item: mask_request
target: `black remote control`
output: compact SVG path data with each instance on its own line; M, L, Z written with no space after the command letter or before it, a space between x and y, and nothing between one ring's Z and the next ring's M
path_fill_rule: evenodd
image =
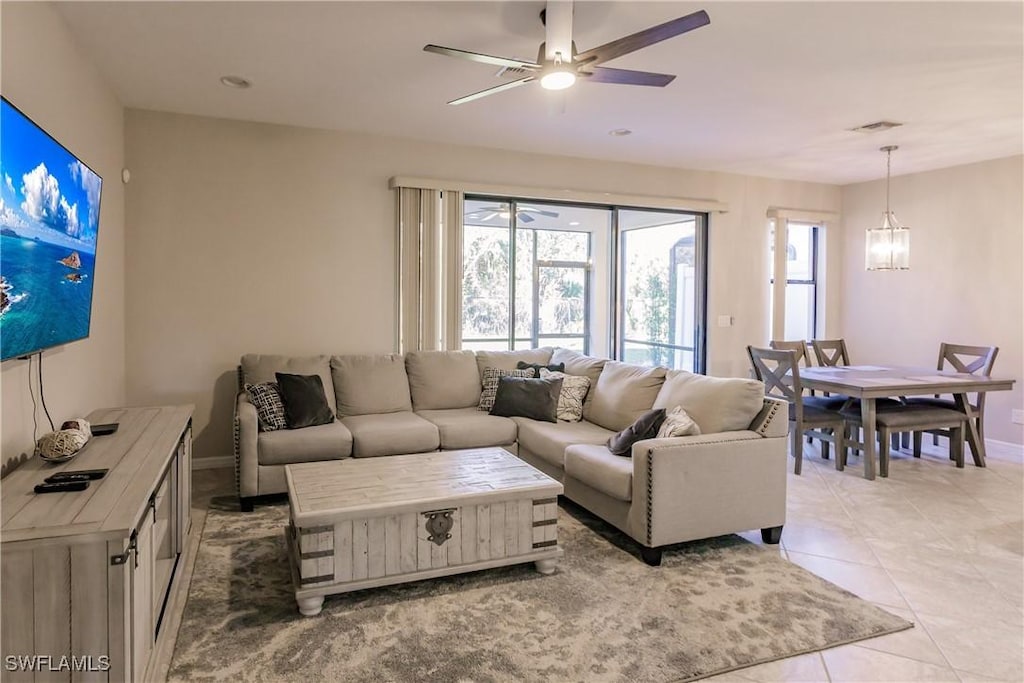
M74 470L57 473L45 478L44 481L48 483L55 483L65 481L87 481L101 479L106 475L109 469L98 469L94 470Z
M116 432L119 426L119 423L107 423L103 424L93 424L90 429L92 436L99 436L112 434Z
M36 485L34 488L35 493L40 494L40 493L61 492L82 491L88 488L90 482L86 481L72 481L68 482L45 483Z

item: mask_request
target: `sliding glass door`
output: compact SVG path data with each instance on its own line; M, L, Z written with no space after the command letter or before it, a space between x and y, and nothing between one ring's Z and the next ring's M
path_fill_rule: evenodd
M659 365L696 372L703 371L704 345L705 222L702 214L625 209L618 209L619 253L618 357L624 361L648 365Z

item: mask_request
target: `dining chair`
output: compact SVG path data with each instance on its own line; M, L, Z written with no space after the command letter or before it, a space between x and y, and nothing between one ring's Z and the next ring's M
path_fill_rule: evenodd
M822 457L827 459L830 444L834 444L836 449L836 466L838 470L845 461L845 419L838 411L818 408L806 404L800 379L797 351L759 348L748 346L747 350L756 378L765 384L765 395L784 398L789 402L789 416L791 447L795 460L794 474L801 475L803 454L803 437L805 433L822 442Z
M940 344L937 370L942 371L947 369L947 363L955 372L990 377L999 348L992 346L975 346L945 343ZM978 435L978 445L981 457L985 458L984 429L985 392L979 392L974 401L968 399L967 404L968 413L967 418L974 421ZM906 398L907 405L922 405L960 410L953 397L947 399L937 395L933 397ZM920 457L923 431L914 431L913 457ZM926 430L933 435L933 445L938 445L939 436L951 436L942 429Z
M802 363L803 367L809 367L813 366L811 354L806 340L785 341L781 340L771 340L768 345L773 349L780 350L793 350L796 354L798 363ZM804 405L812 405L817 408L821 408L829 410L839 410L848 398L844 396L830 396L826 393L822 396L815 396L815 391L812 389L805 392L810 395L804 397ZM814 437L809 434L806 438L808 444L812 443ZM823 451L823 457L828 458L828 454Z
M887 403L878 406L876 412L876 425L879 443L879 476L888 478L890 459L890 440L895 448L895 436L900 433L909 432L918 433L940 429L949 434L950 452L950 459L955 461L957 468L964 468L964 441L967 416L961 411L944 407L921 405L908 405L896 403ZM860 411L847 407L840 411L850 426L862 427ZM842 458L843 462L837 462L837 469L842 470L845 466L846 452L837 453L837 461ZM850 442L849 447L857 449L863 444ZM874 435L865 434L863 438L874 438Z
M819 365L829 367L850 365L849 357L844 338L834 339L812 340L812 346Z

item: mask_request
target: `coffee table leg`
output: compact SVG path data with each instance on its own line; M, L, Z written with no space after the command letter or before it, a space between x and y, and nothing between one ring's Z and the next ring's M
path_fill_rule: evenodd
M317 616L321 611L324 600L324 596L315 596L317 597L303 598L298 598L297 602L300 613L305 616Z
M557 559L544 559L535 561L535 566L538 572L545 575L550 575L554 573L557 563Z

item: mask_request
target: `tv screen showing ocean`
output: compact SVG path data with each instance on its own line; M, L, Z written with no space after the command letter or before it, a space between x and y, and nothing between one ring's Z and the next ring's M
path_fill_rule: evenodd
M89 336L102 179L4 98L0 107L0 359L4 360L80 339Z

